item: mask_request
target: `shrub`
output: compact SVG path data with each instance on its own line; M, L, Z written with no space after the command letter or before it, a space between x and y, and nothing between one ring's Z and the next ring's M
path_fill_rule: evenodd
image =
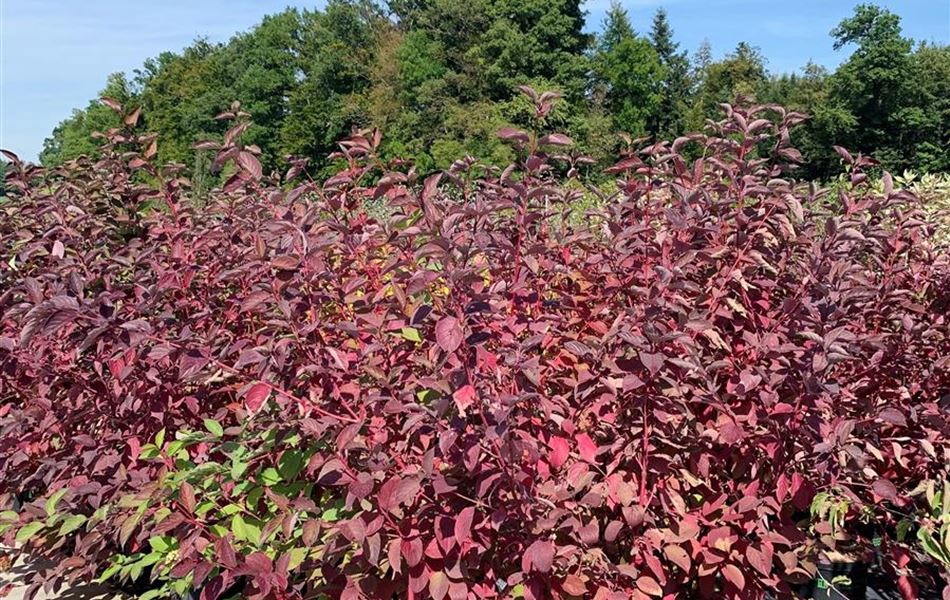
M565 135L501 131L520 159L502 173L470 159L423 180L406 164L378 160L379 132L362 133L340 144L340 173L318 184L296 162L284 177L262 174L256 148L240 144L247 117L236 106L222 117L236 121L222 145L200 144L235 173L197 207L177 166L154 167L155 139L135 133L136 113L108 134L102 160L44 170L9 158L10 204L4 205L0 351L0 500L25 499L23 509L0 516L5 539L59 562L36 576L35 589L81 579L151 580L149 597L200 589L202 600L237 592L253 598L646 598L658 597L759 598L813 576L818 551L842 545L869 547L879 538L886 566L910 598L915 586L934 587L938 563L910 543L901 515L932 509L917 489L946 479L950 447L947 253L931 247L931 228L915 196L886 182L877 193L864 173L871 160L839 151L850 167L850 187L828 202L825 191L795 181L788 129L803 118L776 107L732 108L708 131L626 155L610 170L617 183L580 219L573 207L586 193L574 183ZM848 501L832 522L811 522L809 510L819 493ZM690 144L701 158L688 163L679 153ZM532 95L542 114L551 95Z

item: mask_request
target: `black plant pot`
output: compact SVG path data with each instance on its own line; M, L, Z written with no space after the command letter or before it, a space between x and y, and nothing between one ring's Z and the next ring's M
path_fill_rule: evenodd
M816 600L866 600L868 580L868 564L864 562L820 562L814 583L812 597Z

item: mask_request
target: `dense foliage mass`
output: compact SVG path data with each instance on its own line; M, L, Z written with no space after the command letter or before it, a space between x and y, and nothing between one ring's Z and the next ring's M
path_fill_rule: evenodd
M210 120L237 98L256 118L247 140L260 146L265 171L284 165L284 155L306 156L327 175L336 168L326 162L337 141L356 128L381 127L387 134L380 149L383 157L410 159L423 171L448 168L460 155L471 154L503 167L513 158L509 148L493 135L500 126L528 127L532 108L511 90L524 82L541 89L557 89L565 95L549 116L552 126L572 136L578 147L607 168L621 147L620 135L666 140L702 128L706 119L719 119L719 102L732 102L740 94L805 112L814 117L793 135L804 156L803 174L812 179L825 179L838 172L834 144L872 155L893 171L950 172L950 46L915 42L903 36L898 16L872 5L861 5L833 31L829 44L852 54L832 73L811 63L795 74L768 73L764 56L745 42L716 60L706 44L690 59L678 46L665 11L658 11L648 33L636 33L625 10L614 4L597 36L586 34L581 0L392 0L379 6L370 0L331 0L322 11L289 11L266 18L258 26L222 45L199 41L179 54L164 53L130 77L112 75L103 94L144 108L149 129L162 135L161 160L183 161L200 191L210 186L210 155L189 151L194 142L224 133L225 127ZM88 135L118 124L112 112L94 103L60 124L46 143L42 161L52 167L83 154L95 154L98 143Z
M380 159L381 134L367 131L340 144L341 171L320 182L298 160L280 180L262 175L260 148L241 142L250 125L237 104L221 119L232 123L222 142L198 144L229 177L200 204L179 167L155 167L156 137L136 133L139 111L126 114L110 99L124 125L106 134L101 157L50 170L12 160L0 234L4 254L0 298L0 503L24 502L21 510L0 513L1 538L57 560L33 588L98 577L148 582L144 598L201 588L202 600L238 594L254 598L762 598L768 589L788 598L792 584L812 578L820 552L878 552L906 598L937 588L950 567L950 330L950 261L917 197L885 175L878 191L864 173L871 160L837 149L848 170L836 194L796 181L789 129L803 117L775 106L733 110L706 132L630 151L609 167L606 192L580 181L586 158L571 151L570 137L506 128L497 133L517 159L503 171L469 159L423 181L407 163ZM525 90L538 120L548 115L557 97Z

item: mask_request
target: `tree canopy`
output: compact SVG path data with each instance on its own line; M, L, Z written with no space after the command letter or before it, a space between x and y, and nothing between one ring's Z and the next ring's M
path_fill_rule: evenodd
M224 134L214 117L236 99L254 117L248 140L261 148L264 169L282 168L288 155L308 157L319 170L337 142L355 128L378 126L385 131L383 152L412 158L422 171L445 167L468 153L503 163L511 153L493 134L499 127L533 118L528 106L515 92L519 84L554 90L564 96L546 118L575 139L579 148L601 161L614 151L621 134L667 140L699 128L720 114L720 104L737 98L778 103L811 116L794 134L804 154L804 173L814 179L829 176L837 160L827 149L836 144L876 157L886 168L950 171L950 47L905 38L897 15L879 6L860 5L830 33L829 45L851 55L833 72L809 63L796 73L771 73L760 50L743 41L719 59L706 42L691 59L680 47L666 12L659 8L648 31L638 33L622 6L613 3L598 35L585 34L585 14L578 0L393 0L381 5L368 0L332 0L322 10L284 10L222 44L199 40L179 53L166 52L148 61L132 75L114 74L108 78L102 95L142 107L146 127L161 134L160 157L181 162L197 177L207 175L209 161L189 151L197 140ZM95 154L99 141L90 134L116 126L114 112L94 101L59 123L45 143L40 161L52 166L84 154Z

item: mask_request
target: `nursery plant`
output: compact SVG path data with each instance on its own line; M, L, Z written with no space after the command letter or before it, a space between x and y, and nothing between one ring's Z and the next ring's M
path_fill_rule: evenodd
M607 172L615 180L604 190L584 185L584 160L560 132L504 129L498 133L519 158L503 170L463 157L446 172L420 175L409 162L379 159L380 131L363 131L340 143L333 177L312 179L303 160L291 160L287 173L263 172L256 147L241 142L250 119L237 104L219 117L232 125L224 137L197 145L225 175L220 186L196 202L180 165L154 164L159 139L136 130L139 114L109 100L124 125L104 133L103 156L44 170L7 153L7 203L0 207L0 491L2 540L56 562L35 576L31 593L91 579L137 583L145 597L355 598L728 598L792 597L794 585L814 578L819 557L835 540L809 509L833 496L833 526L844 528L855 545L878 545L885 567L908 599L941 586L941 547L897 532L903 515L937 508L918 486L945 477L950 454L950 264L922 202L867 158L838 148L849 181L834 194L797 178L789 131L806 117L777 106L731 106L702 133L630 149ZM525 89L541 127L556 95ZM945 534L945 519L922 528L923 536Z

